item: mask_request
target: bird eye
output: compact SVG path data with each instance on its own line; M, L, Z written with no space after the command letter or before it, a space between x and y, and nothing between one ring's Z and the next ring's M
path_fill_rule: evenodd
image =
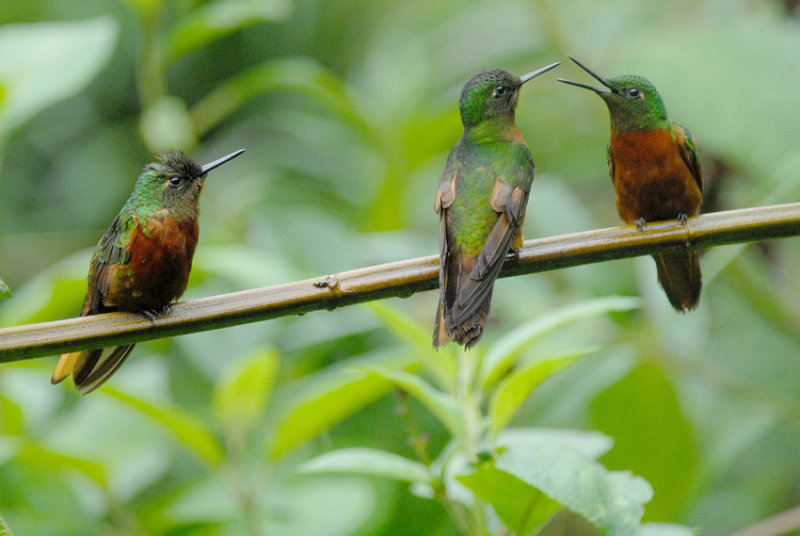
M181 185L183 181L182 180L179 176L173 176L169 178L170 185L174 187L177 187Z
M626 90L626 94L630 97L636 99L641 98L642 93L641 92L638 88L633 87Z
M493 92L492 96L496 98L502 96L506 93L507 89L505 86L499 85L493 90Z

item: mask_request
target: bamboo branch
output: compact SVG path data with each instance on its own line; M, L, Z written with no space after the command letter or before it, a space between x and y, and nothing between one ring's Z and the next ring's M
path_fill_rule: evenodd
M407 297L417 292L436 288L438 284L438 256L430 256L364 268L281 285L232 293L178 303L170 313L151 322L141 315L126 313L113 313L0 329L0 363L89 348L128 343L215 329L323 309L332 310L338 307L389 297ZM673 221L648 224L643 232L632 226L616 227L526 241L516 258L508 258L499 277L506 277L686 248L704 248L719 245L800 235L800 203L789 204L712 213L689 219L685 226Z

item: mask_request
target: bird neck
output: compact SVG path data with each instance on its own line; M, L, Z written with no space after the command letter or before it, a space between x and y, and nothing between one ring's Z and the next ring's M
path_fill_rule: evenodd
M477 124L470 127L465 127L463 137L475 143L480 144L494 143L502 141L509 141L521 138L513 116L504 115L484 120Z

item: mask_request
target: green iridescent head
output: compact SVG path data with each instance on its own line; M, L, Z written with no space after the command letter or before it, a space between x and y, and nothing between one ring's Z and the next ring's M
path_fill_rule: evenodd
M472 76L462 89L459 105L462 122L465 127L472 127L486 120L501 117L513 118L519 95L519 89L524 83L541 74L557 66L561 62L557 62L522 76L517 77L506 71L501 69L484 70Z
M176 217L191 217L196 216L199 198L207 173L211 170L241 154L245 150L242 149L201 167L196 161L179 151L168 151L160 155L160 161L151 163L146 165L135 186L130 201L142 205L151 205L151 209L166 208L173 212Z
M649 130L668 127L669 123L664 103L653 84L643 77L635 75L626 75L605 79L582 64L575 59L570 57L576 64L604 85L608 91L581 83L559 78L559 81L593 91L603 98L609 109L612 131L622 133L640 130Z

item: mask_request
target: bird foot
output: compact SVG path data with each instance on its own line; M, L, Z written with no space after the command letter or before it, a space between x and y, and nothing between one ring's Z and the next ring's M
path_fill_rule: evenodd
M142 309L141 313L153 324L158 317L162 315L168 314L171 312L172 308L171 304L169 304L160 309L152 308Z
M519 251L514 249L511 249L507 254L504 260L504 263L514 264L518 263L520 258L519 255Z
M634 223L639 231L644 231L644 227L646 223L646 221L644 218L640 218L636 220L635 219Z
M683 213L679 213L676 219L679 224L685 226L687 223L688 219L688 215L689 214L681 212Z

